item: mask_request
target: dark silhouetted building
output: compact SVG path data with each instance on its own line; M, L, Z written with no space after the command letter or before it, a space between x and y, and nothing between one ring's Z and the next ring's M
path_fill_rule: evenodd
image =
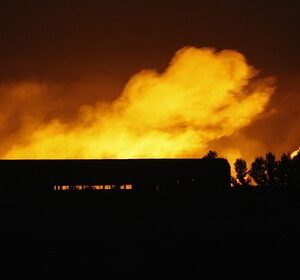
M130 191L142 193L149 193L158 192L171 193L174 191L187 190L195 192L220 191L224 191L230 187L230 167L228 163L225 159L136 159L110 160L4 160L0 161L1 184L1 192L37 193L41 194L56 191L99 191L103 192L108 191Z

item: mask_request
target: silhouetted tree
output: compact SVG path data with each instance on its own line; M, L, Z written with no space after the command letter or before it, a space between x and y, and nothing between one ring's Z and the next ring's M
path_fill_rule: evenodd
M215 151L210 150L203 158L208 159L213 159L218 158L218 153Z
M267 185L273 188L278 188L279 186L279 181L278 166L278 162L277 162L274 154L270 152L266 154L265 165L266 169L267 181Z
M292 170L291 179L289 180L289 184L291 185L294 190L300 190L300 154L298 153L299 154L292 158L291 160Z
M251 165L251 169L249 173L249 174L254 180L259 187L266 187L268 184L267 171L266 164L266 160L262 157L257 157L253 163Z
M286 153L282 154L280 160L276 160L275 156L272 152L268 152L265 157L257 157L251 165L251 169L249 171L245 160L238 158L235 163L234 166L236 174L235 177L231 176L231 184L234 188L241 187L251 187L251 177L258 187L262 188L266 188L270 190L300 190L300 154L296 156L291 159L290 155ZM208 153L206 158L211 158L214 156L212 153Z
M231 180L233 187L249 187L251 182L251 180L248 176L249 172L247 166L246 161L240 158L239 158L235 161L234 166L236 174L236 177L232 177L232 180Z
M288 154L284 153L285 154L282 154L281 158L278 164L278 183L281 189L287 189L292 183L291 176L292 178L292 162L290 157Z

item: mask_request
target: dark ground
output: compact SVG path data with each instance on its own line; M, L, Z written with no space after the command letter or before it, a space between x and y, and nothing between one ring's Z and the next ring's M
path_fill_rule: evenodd
M173 185L165 185L165 191L118 191L100 192L94 191L38 192L35 184L44 178L50 181L61 167L52 173L48 169L27 168L22 163L17 172L9 172L10 168L6 169L7 163L1 163L2 177L0 202L1 270L6 279L12 278L15 274L22 277L36 275L40 278L64 276L69 277L81 276L85 279L95 278L120 279L135 275L140 278L177 277L188 279L219 276L223 277L271 277L298 273L300 248L300 193L296 191L274 191L252 190L244 191L230 190L227 184L223 186L219 184L228 175L223 166L214 177L209 170L215 171L216 163L205 170L211 161L200 161L204 163L201 173L197 168L198 176L212 186L215 181L219 187L212 190L202 183L196 188L189 183L175 190ZM86 178L94 178L86 161L80 161L80 169L70 169L70 178L83 178L77 171L86 166ZM184 173L175 173L177 166L174 170L170 168L168 180L176 178ZM153 174L148 171L139 177L149 176L145 184L153 179ZM193 173L187 173L180 179L189 178ZM185 171L190 171L195 162ZM95 174L99 174L99 169L95 168ZM63 178L58 176L54 181ZM30 169L36 172L34 176ZM181 161L187 166L187 162Z
M230 192L219 194L204 194L195 201L195 199L169 200L165 198L137 198L130 194L114 197L96 193L57 193L43 200L36 197L27 198L24 206L24 198L12 201L1 201L2 263L14 273L22 271L32 273L37 272L49 274L65 273L70 276L74 275L95 273L100 275L104 273L119 277L133 273L147 274L152 273L202 273L206 271L213 275L221 269L231 273L242 267L249 269L249 273L264 268L271 272L291 266L287 271L294 267L294 261L298 260L300 232L300 218L299 195L288 193L247 193Z

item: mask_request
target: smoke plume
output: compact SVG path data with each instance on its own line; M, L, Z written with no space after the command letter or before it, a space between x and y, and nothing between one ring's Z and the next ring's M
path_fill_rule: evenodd
M24 158L29 159L43 158L47 159L62 158L135 158L200 157L211 148L211 143L225 138L232 137L259 117L264 111L274 90L273 81L269 78L258 78L258 71L248 64L244 56L239 52L232 50L217 51L211 48L184 47L176 53L163 73L152 70L144 70L131 77L120 96L113 101L98 101L91 105L85 105L64 96L54 99L49 92L63 92L59 88L35 82L0 87L1 100L0 111L1 158L10 159ZM239 146L224 152L228 158L239 155ZM90 94L82 90L82 97Z

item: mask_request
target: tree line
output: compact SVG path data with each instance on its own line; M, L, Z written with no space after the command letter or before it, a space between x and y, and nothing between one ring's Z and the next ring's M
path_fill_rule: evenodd
M231 177L231 188L241 190L254 189L275 191L294 190L300 190L300 153L293 157L288 153L283 153L278 160L272 152L268 152L265 156L256 157L248 168L246 160L241 158L237 158L234 164L235 175ZM217 158L219 154L215 151L210 151L202 158Z

